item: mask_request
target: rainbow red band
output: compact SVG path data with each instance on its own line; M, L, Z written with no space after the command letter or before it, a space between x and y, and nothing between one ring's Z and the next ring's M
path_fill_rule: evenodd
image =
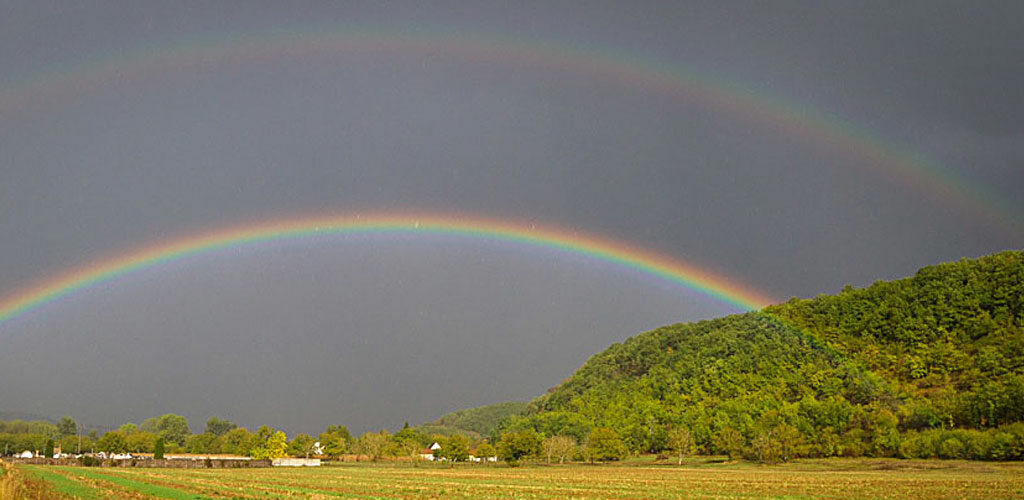
M314 238L321 236L344 234L404 233L415 234L447 235L549 248L585 256L663 278L743 310L758 309L775 301L755 289L680 260L607 239L572 231L506 220L475 217L413 214L376 214L360 216L315 217L272 221L223 229L174 240L122 255L97 264L77 269L14 294L0 302L0 325L29 311L61 298L131 273L145 270L190 256L227 248L253 245L263 242Z

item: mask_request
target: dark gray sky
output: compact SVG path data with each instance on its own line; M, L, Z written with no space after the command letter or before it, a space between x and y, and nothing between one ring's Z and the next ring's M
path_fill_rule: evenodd
M46 2L33 0L0 6L0 296L127 248L216 227L291 215L362 211L457 212L531 220L586 231L689 260L780 298L806 297L911 274L920 266L1022 246L1024 168L1024 6L1019 2L578 2L466 3ZM0 327L0 409L75 416L81 421L110 426L171 411L185 414L197 430L215 414L251 427L265 423L294 432L314 432L338 422L358 431L431 419L451 409L535 396L567 376L590 355L641 330L735 312L728 305L657 279L576 256L487 242L434 237L360 237L284 243L207 254L125 278L33 311ZM459 43L536 42L696 73L768 99L831 116L887 145L889 158L909 153L928 159L931 175L964 179L978 192L980 211L914 182L900 182L890 159L856 154L843 139L827 141L719 104L582 71L503 58L466 57L465 51L325 50L247 58L217 57L137 71L141 64L182 47L231 46L232 40L309 39L348 32L388 34L441 33Z

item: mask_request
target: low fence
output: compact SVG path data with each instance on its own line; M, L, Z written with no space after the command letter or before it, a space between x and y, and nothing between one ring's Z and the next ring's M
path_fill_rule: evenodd
M223 469L228 468L266 468L272 466L272 460L253 460L219 459L213 458L211 459L145 459L97 460L97 466L106 467L166 468L196 469L209 468ZM82 466L83 462L78 459L18 458L4 458L5 461L16 464L49 465Z

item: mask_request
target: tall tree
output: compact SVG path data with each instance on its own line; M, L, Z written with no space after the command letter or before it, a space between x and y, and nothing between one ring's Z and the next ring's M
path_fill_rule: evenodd
M464 461L468 460L469 450L469 441L467 437L461 434L455 434L445 439L440 449L435 452L438 458L443 458L453 462Z
M682 465L683 458L691 454L695 451L694 443L689 429L684 426L679 426L670 430L667 434L667 446L678 454L678 464Z
M159 437L156 441L154 449L154 459L160 460L164 458L165 446L163 437Z
M590 460L606 461L619 460L624 459L628 451L625 444L619 435L614 429L606 427L598 427L593 429L587 439L586 448Z
M207 420L205 432L218 436L223 436L233 429L237 428L237 425L227 420L223 420L216 417L212 417Z
M77 424L70 416L62 416L57 425L57 431L58 437L72 436L77 434Z
M385 456L391 443L389 435L385 429L378 433L368 432L363 434L357 441L356 452L367 455L372 461L376 461Z
M559 463L564 463L565 459L570 457L575 453L577 445L576 440L571 437L562 435L548 437L544 442L544 451L547 463L551 463L553 457L557 459Z
M293 456L309 458L309 455L314 452L314 446L316 442L309 435L300 433L288 444L288 454Z

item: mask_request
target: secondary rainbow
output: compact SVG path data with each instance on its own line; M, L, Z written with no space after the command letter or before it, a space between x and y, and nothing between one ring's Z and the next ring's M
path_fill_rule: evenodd
M0 326L14 318L48 303L131 273L145 270L190 256L227 248L248 246L271 241L315 238L329 235L405 233L440 234L548 248L588 257L662 278L714 298L742 310L758 309L775 301L755 289L681 260L601 237L553 227L502 219L441 215L372 214L366 215L312 217L271 221L222 229L170 241L120 255L108 260L76 269L13 294L0 303Z
M1024 235L1024 224L1019 205L953 170L835 115L753 89L687 66L608 48L487 33L417 29L394 31L353 26L329 26L223 37L197 37L173 43L140 46L135 49L93 57L76 64L59 65L46 72L10 81L0 89L0 118L24 106L56 102L59 95L77 94L121 83L184 74L231 65L294 60L312 55L346 53L393 55L427 61L437 58L490 62L506 66L539 68L556 72L566 72L699 103L753 122L760 122L859 158L858 165L875 170L892 180L927 194L940 205L957 205L960 209L993 223L1016 235Z

